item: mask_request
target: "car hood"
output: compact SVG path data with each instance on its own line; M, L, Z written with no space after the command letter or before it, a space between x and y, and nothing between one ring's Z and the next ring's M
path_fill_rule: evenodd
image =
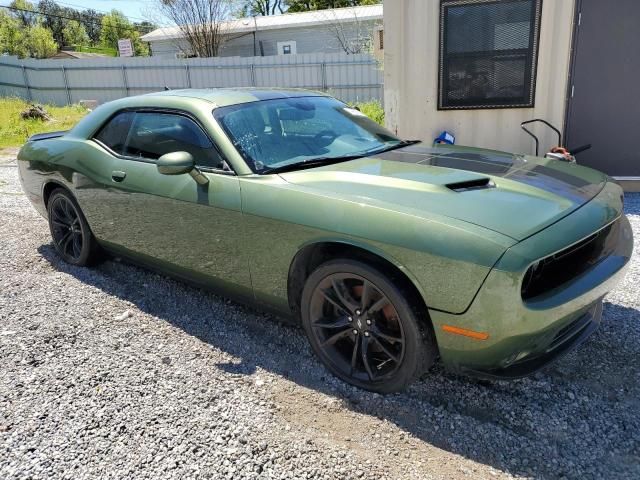
M416 145L360 159L312 169L284 173L280 176L289 183L343 197L367 204L414 213L453 218L484 227L517 240L522 240L554 223L594 198L604 187L606 176L600 172L571 163L485 150L460 147L427 147Z

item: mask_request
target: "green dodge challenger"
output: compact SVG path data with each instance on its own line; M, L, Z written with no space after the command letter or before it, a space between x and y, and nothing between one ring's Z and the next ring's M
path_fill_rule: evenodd
M451 371L494 378L517 378L535 371L583 342L600 324L603 297L622 279L633 248L632 232L623 211L623 192L607 175L570 163L472 148L427 145L402 140L347 105L322 94L300 90L208 89L171 91L122 99L98 107L70 131L36 135L20 150L18 164L23 187L32 204L48 219L54 246L64 261L82 266L96 262L104 251L300 321L317 356L336 376L359 387L380 392L400 391L439 360Z

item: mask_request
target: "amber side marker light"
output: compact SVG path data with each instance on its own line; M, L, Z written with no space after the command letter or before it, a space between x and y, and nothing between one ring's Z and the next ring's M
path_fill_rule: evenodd
M484 332L478 332L448 325L443 325L442 330L446 332L464 336L478 340L486 340L489 338L489 334Z

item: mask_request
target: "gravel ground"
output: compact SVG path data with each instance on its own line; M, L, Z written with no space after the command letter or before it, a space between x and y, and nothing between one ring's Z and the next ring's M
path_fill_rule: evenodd
M74 268L59 261L51 245L46 222L38 216L21 193L15 165L8 156L0 159L0 479L106 478L278 478L375 479L514 478L640 478L640 293L640 257L636 255L626 280L606 301L602 328L578 350L534 377L509 383L475 381L447 374L437 367L404 394L385 396L360 391L335 380L313 357L301 330L203 291L116 261L108 261L96 269ZM640 239L640 195L628 195L625 207Z

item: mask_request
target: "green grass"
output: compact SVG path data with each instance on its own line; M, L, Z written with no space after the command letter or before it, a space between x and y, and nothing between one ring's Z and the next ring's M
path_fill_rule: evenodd
M117 56L117 50L113 48L100 46L81 46L77 45L73 46L75 51L89 53L97 53L115 57Z
M78 122L88 111L83 107L79 105L75 105L64 107L60 107L49 105L44 106L51 117L51 121L44 121L32 119L26 120L20 119L20 113L28 107L29 103L21 99L15 98L0 98L0 148L13 147L21 146L26 141L28 137L34 134L60 130L68 130Z
M362 102L351 104L354 106L358 107L362 113L366 115L373 120L379 124L384 126L384 109L379 101L374 100L367 102Z

